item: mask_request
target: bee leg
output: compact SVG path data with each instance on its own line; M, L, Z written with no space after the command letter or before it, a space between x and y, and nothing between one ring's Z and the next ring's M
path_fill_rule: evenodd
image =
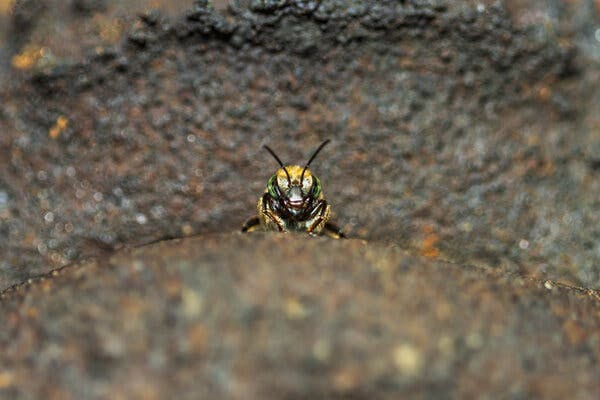
M278 218L269 210L265 210L264 212L263 210L264 215L272 221L277 226L279 231L283 233L284 229L282 225L282 223L280 223Z
M330 207L325 200L321 200L315 210L318 216L312 224L307 228L307 233L311 234L315 233L318 234L323 228L324 222L328 219L330 211ZM313 231L317 230L317 232Z
M260 226L260 222L259 217L255 216L246 221L242 228L242 232L251 232L258 229Z
M339 239L343 238L347 238L347 237L339 227L333 223L329 222L326 222L323 229L324 234L332 238Z
M276 225L279 231L282 232L284 231L284 223L280 218L275 215L271 209L270 204L270 199L268 193L265 193L262 198L262 201L258 204L260 204L260 209L263 215L269 220Z

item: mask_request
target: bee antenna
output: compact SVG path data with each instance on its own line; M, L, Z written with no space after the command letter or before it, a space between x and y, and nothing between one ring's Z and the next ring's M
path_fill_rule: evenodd
M288 181L289 186L291 187L291 179L289 174L287 170L284 165L280 159L270 147L266 145L263 145L263 148L267 150L276 160L279 164L286 174Z
M303 177L306 170L310 165L311 163L319 153L330 141L330 139L327 139L317 148L308 161L303 170L301 176L300 182L302 183L303 181Z

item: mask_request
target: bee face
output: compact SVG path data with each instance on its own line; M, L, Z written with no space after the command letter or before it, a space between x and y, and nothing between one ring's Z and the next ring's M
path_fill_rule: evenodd
M267 146L263 146L275 159L281 167L269 178L265 192L259 199L257 206L258 216L251 219L242 228L242 232L249 232L261 228L265 230L276 230L282 232L303 232L314 235L324 233L332 237L338 238L345 237L341 230L329 222L330 216L330 206L323 198L320 179L307 168L316 156L330 140L326 140L317 148L304 167L296 165L284 165L276 154Z
M273 199L280 203L282 207L286 209L292 214L297 215L305 209L313 204L313 202L322 198L322 191L320 181L309 169L294 165L290 165L280 169L268 180L267 187L267 191Z

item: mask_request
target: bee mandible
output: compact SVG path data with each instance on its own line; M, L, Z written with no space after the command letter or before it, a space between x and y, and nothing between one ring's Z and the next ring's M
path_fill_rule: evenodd
M257 205L258 215L248 220L241 230L245 232L250 232L258 230L288 232L303 232L313 235L319 235L323 234L335 238L345 238L344 233L334 224L330 222L331 208L324 197L320 180L309 168L311 163L319 153L331 140L325 140L314 152L304 167L297 165L285 165L270 147L263 146L275 159L281 167L268 180L265 192L259 199Z

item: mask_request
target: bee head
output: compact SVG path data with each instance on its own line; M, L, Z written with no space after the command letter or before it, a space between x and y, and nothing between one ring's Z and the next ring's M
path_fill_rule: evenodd
M294 213L298 212L322 197L322 193L321 184L319 178L308 169L309 165L320 151L330 141L326 139L313 154L305 166L291 165L285 166L276 155L268 146L264 146L266 150L270 152L279 163L281 167L269 180L267 184L267 190L272 197L280 202L288 209Z

